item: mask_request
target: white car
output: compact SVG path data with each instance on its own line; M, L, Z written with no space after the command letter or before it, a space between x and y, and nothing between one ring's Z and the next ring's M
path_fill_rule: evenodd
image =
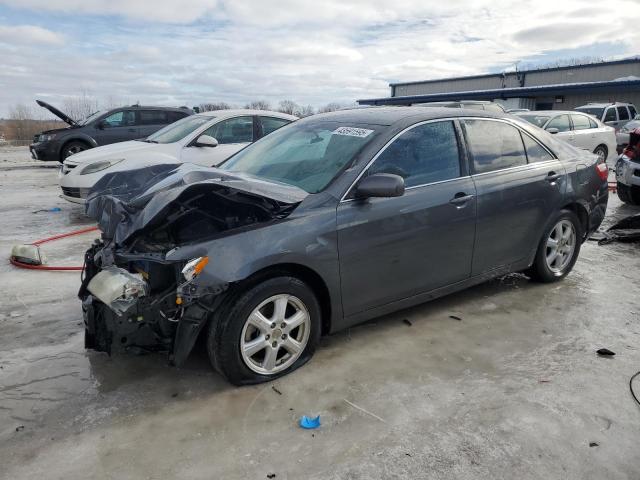
M559 138L576 147L590 151L599 156L599 162L614 162L617 157L616 149L617 145L615 129L604 124L590 115L573 111L548 110L517 113L517 116L555 135Z
M60 181L63 198L71 202L84 204L89 191L95 183L107 173L135 169L155 164L178 163L187 162L207 166L216 166L246 146L267 134L298 119L297 117L283 113L260 110L218 110L190 116L169 125L144 139L122 142L87 150L66 158L61 168Z

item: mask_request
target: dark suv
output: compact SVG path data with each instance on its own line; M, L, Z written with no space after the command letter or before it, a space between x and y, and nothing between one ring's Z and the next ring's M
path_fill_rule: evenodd
M146 137L167 125L192 114L191 110L185 107L176 108L168 107L152 107L136 105L111 109L97 112L80 121L76 121L61 111L43 101L37 100L38 105L45 108L68 124L69 127L45 131L34 136L34 143L30 145L30 151L33 158L46 161L57 161L62 162L69 156L84 150L103 145Z

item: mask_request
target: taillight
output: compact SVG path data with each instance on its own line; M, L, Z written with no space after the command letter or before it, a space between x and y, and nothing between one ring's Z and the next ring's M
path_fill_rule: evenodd
M606 181L608 178L609 170L606 164L607 163L600 163L596 165L596 169L598 176L602 179L600 180Z

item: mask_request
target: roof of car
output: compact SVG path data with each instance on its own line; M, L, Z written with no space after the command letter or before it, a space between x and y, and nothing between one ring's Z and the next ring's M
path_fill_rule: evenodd
M534 111L515 112L514 114L520 116L534 115L543 116L549 116L565 114L589 115L584 112L582 112L571 110L538 110Z
M115 107L110 110L113 110L125 108L143 109L156 110L163 110L188 112L192 110L187 107L173 107L157 106L153 106L141 105L135 104L135 105Z
M508 116L507 114L483 110L450 108L445 107L397 106L373 106L366 108L359 108L340 110L328 113L314 115L302 120L317 120L321 119L326 120L344 122L350 122L356 124L389 125L409 117L415 117L416 121L428 120L440 118L467 116L501 118Z
M224 118L245 115L257 115L281 118L291 120L297 120L298 117L280 112L264 110L244 109L226 109L224 110L217 110L198 113L197 115L204 116L209 116L219 118Z
M601 103L596 102L592 103L589 103L575 108L579 108L598 107L617 106L621 106L632 105L631 103L621 102L603 102Z

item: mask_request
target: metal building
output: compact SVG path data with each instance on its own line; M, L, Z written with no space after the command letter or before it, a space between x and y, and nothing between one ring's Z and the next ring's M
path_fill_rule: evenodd
M589 64L479 75L463 77L390 84L391 97L359 100L360 105L408 105L425 102L459 100L491 100L501 103L507 108L527 108L533 110L561 109L566 110L591 102L628 102L640 107L640 56L629 59Z

